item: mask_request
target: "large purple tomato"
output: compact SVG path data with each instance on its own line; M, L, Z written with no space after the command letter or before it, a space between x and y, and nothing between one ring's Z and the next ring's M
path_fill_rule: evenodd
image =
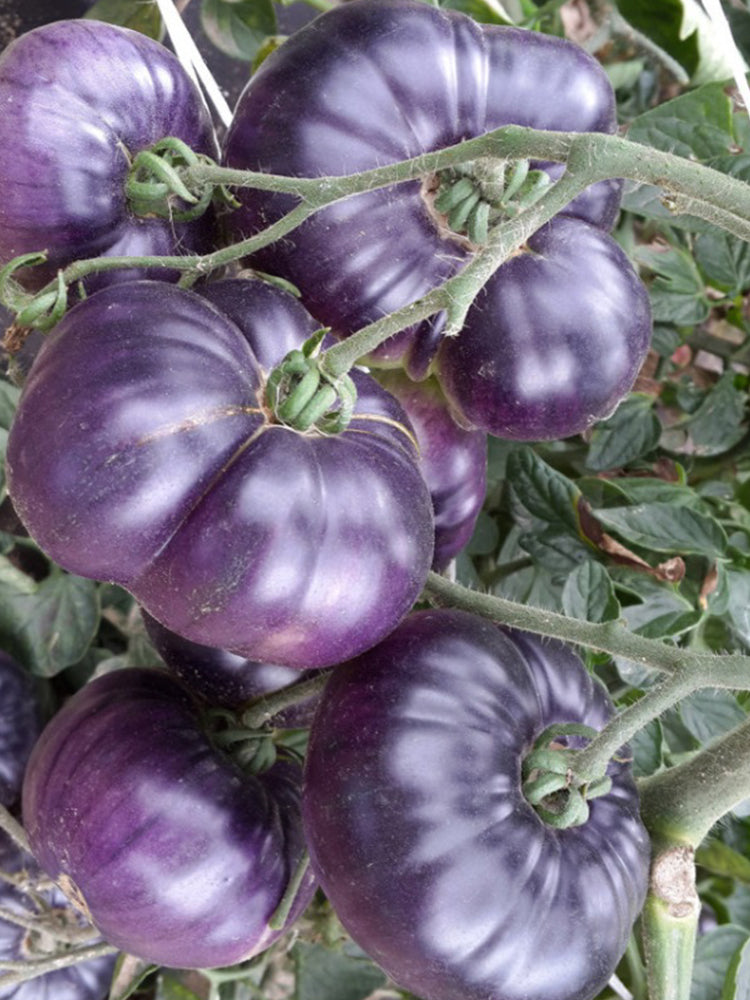
M362 171L449 146L510 123L551 130L614 131L616 125L614 95L604 71L594 59L569 41L511 27L478 24L465 15L412 0L356 0L325 13L297 32L262 64L240 97L223 148L229 166L296 176L342 175ZM433 195L440 178L431 176L348 198L319 212L288 236L256 254L252 261L261 269L288 278L300 289L306 308L341 337L417 299L462 268L474 249L463 234L451 234L437 216ZM444 319L439 316L392 338L373 355L384 364L404 360L421 371L435 348ZM269 225L296 204L295 197L243 189L240 208L228 217L233 235L249 235ZM595 185L568 207L573 214L608 229L619 207L620 183L608 181Z
M550 724L574 722L600 730L613 711L608 696L571 650L558 643L507 630L460 611L426 611L413 614L379 646L335 670L323 695L311 732L303 795L303 817L313 865L325 893L351 936L399 985L427 1000L590 1000L605 986L623 952L646 893L650 846L639 816L636 788L627 764L610 764L611 791L591 801L587 822L568 829L552 829L528 802L522 790L521 763L534 742Z
M435 518L435 549L432 568L441 572L464 547L471 537L486 494L487 478L487 435L481 430L467 430L459 426L451 416L446 399L434 379L418 382L411 381L404 373L392 370L378 373L378 381L400 401L413 424L419 445L423 472L431 494Z
M33 746L42 728L40 705L30 675L7 653L0 651L0 804L7 806L15 804L20 796L24 770Z
M58 268L78 259L103 255L167 255L208 251L214 233L210 215L185 224L158 218L138 218L130 211L124 185L134 155L168 136L177 136L199 153L215 154L216 146L211 120L199 93L175 56L159 43L135 31L93 20L75 19L46 24L17 38L0 56L0 191L0 265L21 254L45 250L49 263L30 269L23 279L35 287L50 279ZM106 272L86 282L90 288L145 272ZM175 274L156 268L149 275L161 278Z
M99 677L84 687L52 718L31 756L24 784L23 815L33 852L42 868L80 905L84 906L105 938L127 952L156 964L187 968L223 966L240 962L264 950L299 916L314 892L314 878L306 873L281 930L268 926L302 860L305 851L300 812L301 764L284 756L261 774L247 773L211 741L199 706L184 687L161 671L129 668Z
M35 876L40 874L34 859L23 853L3 833L0 837L0 871L11 876L25 871L32 891L28 894L11 882L0 879L0 908L7 917L0 918L0 961L25 962L48 959L52 942L49 935L44 932L44 919L55 911L59 921L62 916L68 928L83 928L83 918L59 889L40 888L34 884ZM0 1000L103 1000L108 995L116 958L114 954L92 959L59 969L19 984L3 986L0 975ZM27 928L12 920L13 914L23 920L35 922L34 929Z
M148 636L170 672L180 679L195 695L210 705L239 709L250 701L304 679L308 673L276 664L254 662L225 650L201 645L186 639L167 629L143 610L142 617ZM311 697L295 704L274 715L269 721L275 728L301 728L310 725L317 698Z
M419 595L433 556L433 516L411 427L398 402L363 371L355 373L358 397L352 421L343 433L299 432L274 421L264 403L264 373L240 329L199 295L162 282L142 281L110 286L76 305L52 331L32 366L7 443L8 490L26 528L50 557L69 571L122 584L162 625L195 642L236 652L250 659L305 669L339 663L377 642L399 622ZM261 326L265 316L262 302L253 314Z

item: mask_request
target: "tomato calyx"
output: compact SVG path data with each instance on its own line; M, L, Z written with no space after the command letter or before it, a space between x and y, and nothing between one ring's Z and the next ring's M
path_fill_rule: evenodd
M532 205L543 195L553 182L545 171L531 168L528 160L507 161L487 157L474 160L443 171L428 178L423 185L422 195L433 218L441 231L474 249L486 245L491 227L496 223L515 217Z
M193 184L188 182L183 175L183 171L199 164L216 164L208 155L195 153L184 141L175 137L165 137L149 148L138 152L130 161L130 166L125 183L125 191L131 211L138 216L166 218L176 222L190 222L203 215L215 199L235 207L239 204L223 185L202 182Z
M350 375L330 376L321 365L321 347L327 331L322 328L306 341L300 349L290 351L269 376L266 388L266 401L275 421L298 431L305 432L314 429L326 434L337 434L346 429L352 417L356 400L356 389Z
M593 780L583 780L576 774L574 756L577 750L568 743L570 737L591 741L597 734L596 729L577 723L559 723L546 728L535 741L531 750L524 760L522 770L522 788L525 798L545 823L557 829L564 829L584 824L589 818L589 800L606 794L611 790L612 780L608 775L603 775Z

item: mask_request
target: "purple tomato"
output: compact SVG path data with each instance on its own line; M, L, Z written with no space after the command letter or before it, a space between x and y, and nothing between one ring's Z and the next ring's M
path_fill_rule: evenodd
M307 872L282 929L274 930L268 925L304 855L300 810L301 767L296 760L281 756L268 770L256 775L247 772L213 744L201 709L184 687L161 671L130 668L104 675L86 685L55 715L40 738L28 766L23 795L23 817L34 854L42 868L91 914L91 919L107 940L129 953L156 964L186 968L202 968L235 964L263 951L299 916L314 892L314 878Z
M0 650L0 804L7 806L15 804L20 796L24 772L29 755L42 727L40 707L31 677L14 659Z
M400 401L413 424L419 445L422 469L431 494L435 518L435 549L432 568L441 572L464 547L471 537L486 494L487 476L487 436L483 431L463 429L452 417L446 400L435 380L413 382L402 372L384 371L378 374L378 381Z
M34 859L25 854L12 843L3 833L0 837L0 871L12 876L26 871L32 894L4 880L0 880L0 910L28 920L38 921L38 929L30 930L8 919L0 919L0 961L31 961L49 959L51 940L43 931L45 917L56 909L59 922L62 916L69 928L84 928L84 921L59 889L39 889L34 883L36 876L40 874ZM116 957L112 954L75 964L15 985L0 985L0 1000L102 1000L108 995Z
M435 364L436 373L457 418L467 426L482 428L502 438L533 440L567 437L582 431L598 419L608 416L631 388L650 344L651 316L648 293L617 243L598 229L577 219L559 217L532 236L526 249L502 265L472 305L460 335L442 339Z
M238 708L250 701L304 679L308 674L286 666L254 662L225 650L204 646L190 641L167 629L146 612L141 613L149 637L171 673L178 677L192 692L210 705ZM300 728L309 726L318 698L310 698L294 705L273 716L270 721L276 728Z
M359 396L352 421L343 433L298 432L272 420L264 400L264 374L244 335L230 319L196 294L165 283L142 281L108 287L76 305L50 333L27 378L7 444L8 488L19 516L46 554L69 572L122 584L165 627L201 645L228 649L250 659L305 669L339 663L381 640L402 618L419 595L433 556L433 521L429 493L421 473L413 430L397 401L362 371L354 374ZM263 327L264 305L254 315Z
M129 209L124 185L134 155L168 136L181 138L198 153L215 154L216 146L211 120L202 98L175 56L160 44L136 31L92 20L76 19L49 23L20 36L0 55L0 190L0 265L23 253L46 251L49 263L18 274L31 286L40 286L73 260L103 255L164 255L205 252L210 249L214 225L210 215L186 224L158 218L137 218ZM138 275L176 279L176 273L157 268L103 273L86 281L89 289Z
M614 94L604 71L593 58L569 41L511 27L478 24L461 13L410 0L356 0L325 13L297 32L263 62L240 97L223 148L229 166L296 176L342 175L362 171L446 147L510 123L542 129L613 132L616 126ZM466 239L437 223L430 198L437 178L430 176L346 199L318 212L292 233L252 257L259 269L288 278L300 289L306 308L341 337L415 300L461 269L473 252ZM390 339L373 357L386 365L404 361L420 372L437 344L444 319L442 314ZM265 228L296 204L295 197L245 189L238 194L243 205L227 219L233 236L246 236ZM619 204L621 183L608 180L585 192L567 211L606 228L612 226Z
M335 670L324 692L311 730L303 796L303 817L313 865L328 898L349 934L402 987L427 1000L590 1000L605 986L624 950L646 894L650 843L639 817L635 784L627 764L610 763L611 791L591 801L587 822L561 831L548 826L522 794L521 766L535 739L552 723L581 723L600 730L614 711L607 695L572 651L559 643L504 629L462 611L417 611L377 647Z

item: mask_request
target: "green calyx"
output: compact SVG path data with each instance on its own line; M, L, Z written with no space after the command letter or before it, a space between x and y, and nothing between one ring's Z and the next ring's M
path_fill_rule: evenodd
M593 728L577 723L552 725L543 731L524 760L522 770L522 790L526 799L545 823L557 829L564 829L584 824L589 818L589 800L608 793L612 786L611 778L605 775L591 781L582 781L576 777L574 766L576 752L558 741L569 736L579 736L591 741L597 734Z
M47 262L46 254L40 252L23 254L13 259L0 270L0 301L16 312L15 326L21 328L36 328L45 332L52 328L62 317L67 309L68 299L68 291L62 271L58 271L55 288L32 296L28 295L16 282L13 276L20 268L30 267Z
M436 211L444 216L448 228L455 234L466 237L474 244L480 246L486 244L491 226L502 220L515 217L535 203L553 182L545 171L531 169L528 160L508 161L489 159L476 160L442 172L438 177L438 184L433 203Z
M278 422L303 433L314 428L324 434L336 434L346 429L351 419L356 401L356 389L350 376L346 374L335 377L329 376L320 365L320 350L326 331L320 330L307 340L301 349L290 352L270 374L266 389L266 402Z
M178 222L189 222L203 215L214 200L218 199L234 207L238 204L225 187L204 183L191 186L185 178L186 170L199 164L213 163L209 156L196 153L181 140L175 137L165 137L148 149L140 151L132 160L125 184L125 190L131 210L137 215L145 217L154 216L165 218Z

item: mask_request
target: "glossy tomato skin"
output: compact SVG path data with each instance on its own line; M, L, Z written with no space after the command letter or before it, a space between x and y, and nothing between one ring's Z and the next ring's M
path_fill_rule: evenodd
M400 985L426 1000L589 1000L603 988L621 956L646 892L649 846L639 815L635 784L625 765L610 765L613 790L590 803L591 815L584 825L559 832L545 825L521 792L521 762L534 740L550 723L575 721L600 729L613 710L607 696L575 655L562 645L500 628L458 610L414 613L378 647L334 671L315 717L306 764L303 812L312 861L322 887L350 935Z
M486 494L487 478L487 436L482 430L468 430L458 425L451 415L446 399L435 380L413 382L404 373L393 370L379 373L379 382L401 402L411 421L419 444L422 469L431 494L435 518L435 548L432 569L441 572L465 546L471 537Z
M120 583L163 625L194 642L233 651L249 659L306 669L337 663L376 643L407 613L420 592L433 556L432 510L408 419L394 398L362 372L355 373L359 395L350 428L338 435L302 434L270 421L263 403L263 372L240 329L200 296L164 283L143 281L108 287L77 305L52 331L32 367L10 435L7 460L9 491L21 520L50 557L73 573Z
M304 679L309 674L282 665L254 662L225 650L201 645L188 640L167 629L146 612L141 613L149 637L169 670L198 697L210 705L239 708L251 700ZM275 728L300 728L308 726L312 720L317 698L310 698L293 705L274 716L270 721Z
M579 47L560 39L509 27L479 25L463 14L408 0L357 0L326 13L298 32L264 62L239 99L224 146L225 161L232 166L300 176L340 175L362 171L450 145L510 123L555 130L614 131L615 105L611 87L601 67ZM300 290L306 307L339 337L418 298L463 267L468 253L461 242L446 238L429 216L418 180L353 197L321 211L288 236L252 257L258 268L290 279ZM248 235L270 224L296 203L294 198L254 191L241 193L242 206L228 220L233 235ZM372 356L389 365L427 352L443 321L441 317L394 337ZM612 225L619 205L620 183L608 182L576 200L569 210L606 228Z
M650 344L651 314L647 290L614 240L596 228L578 220L559 217L532 236L527 248L497 270L475 301L459 336L442 339L435 364L436 374L460 421L504 438L531 440L566 437L577 433L612 412L621 398L631 389Z
M24 770L33 746L42 728L41 710L31 677L11 656L0 650L0 803L5 806L13 806L20 796Z
M0 987L0 1000L103 1000L109 993L116 955L107 955L54 971L22 983ZM24 928L8 920L0 919L0 961L23 961L48 958L43 946L35 951L35 936ZM10 883L0 880L0 909L31 920L40 914L31 898ZM11 874L24 870L33 878L39 871L33 858L23 853L3 834L0 840L0 871ZM76 922L70 903L59 889L37 890L39 898L48 906L67 910L72 924Z
M282 759L258 776L246 773L212 743L202 728L199 707L182 686L161 671L130 668L99 677L80 690L51 720L33 753L24 783L23 818L34 854L42 868L90 911L92 920L107 940L131 954L160 965L196 968L235 964L265 949L282 933L267 926L302 857L304 848L299 807L301 767L295 760ZM284 928L297 918L312 896L315 879L307 873Z
M215 226L210 214L191 223L174 224L169 220L136 218L129 209L124 187L131 157L166 136L177 136L198 152L213 155L217 148L210 117L198 92L174 55L160 44L135 31L93 20L74 19L45 24L16 39L0 56L0 187L4 193L0 207L0 265L20 254L45 250L50 262L30 270L24 280L31 286L41 285L72 260L102 255L202 253L210 248ZM87 280L88 289L149 273L142 271L107 272ZM155 268L148 276L176 278L176 273Z

